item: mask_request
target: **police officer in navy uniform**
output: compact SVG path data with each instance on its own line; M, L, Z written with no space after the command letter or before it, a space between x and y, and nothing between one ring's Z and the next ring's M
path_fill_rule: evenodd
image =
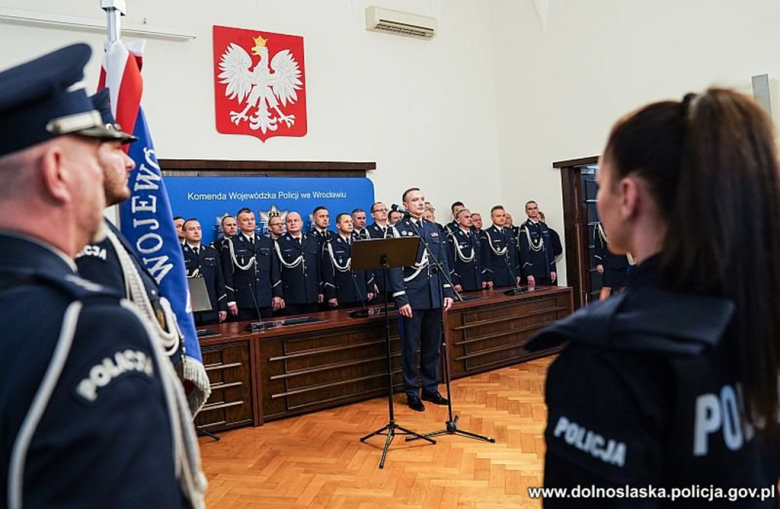
M538 204L532 200L525 204L526 213L528 217L527 221L523 223L518 234L519 263L523 277L525 277L529 286L547 286L555 283L557 279L556 266L549 229L545 223L540 220Z
M608 297L612 291L621 291L626 287L628 279L629 260L627 255L623 254L619 255L613 254L609 249L607 239L601 223L597 223L594 229L594 261L598 273L602 275L602 286L599 298L602 300Z
M373 272L360 270L356 271L351 271L351 248L353 241L360 239L353 236L353 228L351 214L342 213L337 216L336 224L338 229L338 237L327 242L323 250L322 259L322 273L326 302L332 308L345 308L363 306L374 297L374 289Z
M483 222L481 214L477 212L471 212L472 226L472 230L476 235L476 239L479 245L480 252L484 257L484 251L482 245L485 240L485 233L482 228L483 226ZM483 267L485 267L484 258L483 259Z
M520 281L517 265L516 245L512 232L505 227L505 209L498 204L491 209L492 226L484 231L481 244L483 256L483 262L486 269L485 278L489 287L497 287L516 286Z
M182 248L187 278L203 278L205 283L212 310L195 313L195 320L197 325L210 325L225 321L227 314L227 297L219 254L213 245L205 246L201 244L202 236L202 229L200 223L197 219L188 219L183 226L185 234L185 243Z
M374 222L366 228L367 238L372 239L393 238L393 230L391 226L388 222L388 206L381 202L377 202L372 205L370 212ZM377 299L383 303L386 299L390 298L389 286L385 283L382 269L374 271L375 288L377 295Z
M150 332L152 327L133 304L120 299L123 295L78 277L73 256L103 229L104 175L97 156L102 142L121 140L116 130L107 128L79 82L92 50L85 44L75 44L0 73L0 189L0 240L0 321L5 325L0 350L0 500L9 507L47 507L64 506L130 508L134 507L204 507L205 480L198 465L184 459L185 449L199 455L192 425L180 427L181 415L170 408L186 406L186 400L171 365ZM32 309L46 310L28 320Z
M482 264L480 249L476 233L472 231L471 212L465 208L461 208L455 213L458 224L457 230L451 231L447 239L451 279L456 291L475 291L485 289L487 284L484 280L485 270Z
M459 223L457 217L458 211L465 208L465 205L460 201L455 201L451 206L451 212L453 219L450 223L447 223L444 227L445 231L448 235L456 232L459 228Z
M287 213L287 233L275 242L275 252L281 267L281 283L283 290L283 307L288 315L312 313L318 311L318 303L322 303L324 299L321 272L321 257L322 249L316 234L307 234L302 232L302 217L296 212Z
M220 221L220 225L221 233L216 242L214 247L220 252L226 243L227 239L234 237L238 232L238 225L237 220L234 216L228 215L224 215Z
M239 320L254 320L271 317L273 310L283 307L279 262L274 255L274 245L272 240L267 237L256 234L255 214L249 208L242 208L236 216L242 231L224 244L220 254L226 288L228 311Z
M368 233L366 227L366 223L367 219L365 210L357 208L352 211L351 215L353 224L353 237L360 239L365 239L369 238Z
M505 216L506 216L505 223L505 228L511 231L512 236L515 240L516 246L518 242L518 235L520 227L515 225L514 224L512 215L506 211Z
M453 289L435 266L435 260L440 263L445 273L450 273L447 261L446 240L442 236L438 226L422 218L425 211L425 197L418 188L411 188L404 193L402 198L404 206L411 215L394 224L395 235L401 237L418 236L430 247L431 255L426 251L424 242L420 241L414 265L401 268L393 268L390 272L390 285L396 308L401 316L402 362L404 387L408 406L415 411L424 411L424 405L420 399L444 406L449 402L438 391L438 369L442 336L442 312L446 312L452 305ZM420 374L422 378L422 391L421 396L418 386ZM419 369L417 354L418 348L420 352Z
M771 120L753 99L729 90L711 89L702 95L648 105L621 119L612 129L597 175L599 187L597 208L612 250L616 254L633 253L641 263L632 272L626 292L591 305L541 333L526 346L531 350L567 344L549 369L545 392L548 409L544 487L568 489L589 487L633 490L634 499L616 496L592 501L594 507L778 507L777 484L780 473L780 352L777 347L780 324L780 271L776 268L780 254L780 174ZM578 501L549 494L543 503L549 508L575 506ZM730 214L713 214L726 203L744 204L739 222ZM671 490L689 490L672 505Z
M86 245L76 256L76 262L80 276L113 289L136 304L153 324L158 337L163 344L177 344L180 339L177 319L166 299L161 294L157 280L136 254L133 248L118 228L105 219L105 238ZM117 205L130 197L128 178L136 163L123 151L123 144L134 142L137 138L121 131L121 126L116 125L111 111L109 89L103 89L90 98L104 125L117 133L118 139L101 144L98 153L98 160L104 175L103 183L106 205ZM198 404L193 401L193 409Z
M323 206L319 206L314 209L312 216L314 223L310 233L318 240L321 249L327 241L336 238L337 234L329 229L330 224L329 213L328 209Z

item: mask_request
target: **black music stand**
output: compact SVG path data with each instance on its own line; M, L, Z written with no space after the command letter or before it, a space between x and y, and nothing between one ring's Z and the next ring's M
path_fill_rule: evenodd
M386 286L389 280L389 268L394 267L402 267L415 264L419 238L415 237L398 237L400 238L357 240L352 244L351 270L369 270L382 269ZM407 429L397 424L394 417L392 358L390 338L390 322L387 298L385 301L385 338L387 354L387 373L389 421L387 425L361 438L361 443L376 435L387 435L379 468L383 468L390 445L396 435L409 435L436 444L435 440Z

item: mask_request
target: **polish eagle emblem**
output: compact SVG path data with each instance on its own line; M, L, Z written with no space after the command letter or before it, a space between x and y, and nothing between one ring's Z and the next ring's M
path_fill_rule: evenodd
M248 123L249 128L254 131L260 130L264 134L278 130L283 124L289 130L296 122L295 114L286 114L285 110L299 99L297 91L302 88L301 73L298 63L289 49L279 50L271 59L267 45L268 39L258 36L253 38L254 45L251 49L251 54L259 58L256 64L245 49L234 43L230 43L222 55L218 67L221 72L218 76L219 83L226 85L225 96L232 101L236 100L243 109L230 112L230 121L237 126L243 123Z

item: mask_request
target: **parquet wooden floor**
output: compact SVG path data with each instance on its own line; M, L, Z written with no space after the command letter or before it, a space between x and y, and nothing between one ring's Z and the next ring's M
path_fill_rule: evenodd
M207 498L209 508L375 508L538 508L541 502L527 498L527 486L541 486L544 451L543 434L546 416L543 394L545 376L552 357L454 381L452 385L455 411L460 415L459 428L497 438L495 444L449 435L440 436L435 446L418 441L407 443L402 435L393 441L384 470L378 468L385 437L375 437L363 444L358 439L387 423L387 400L382 398L267 424L257 428L245 428L223 433L219 443L203 437L200 442L204 468L210 483ZM405 404L404 395L395 395L396 420L401 425L421 433L442 429L447 416L446 408L427 404L425 413L412 412Z

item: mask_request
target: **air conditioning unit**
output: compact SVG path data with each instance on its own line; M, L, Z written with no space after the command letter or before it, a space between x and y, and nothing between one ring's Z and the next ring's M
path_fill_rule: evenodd
M432 17L422 16L409 13L386 9L374 6L366 7L366 29L370 31L381 32L423 39L431 39L436 34L437 26L437 20Z

